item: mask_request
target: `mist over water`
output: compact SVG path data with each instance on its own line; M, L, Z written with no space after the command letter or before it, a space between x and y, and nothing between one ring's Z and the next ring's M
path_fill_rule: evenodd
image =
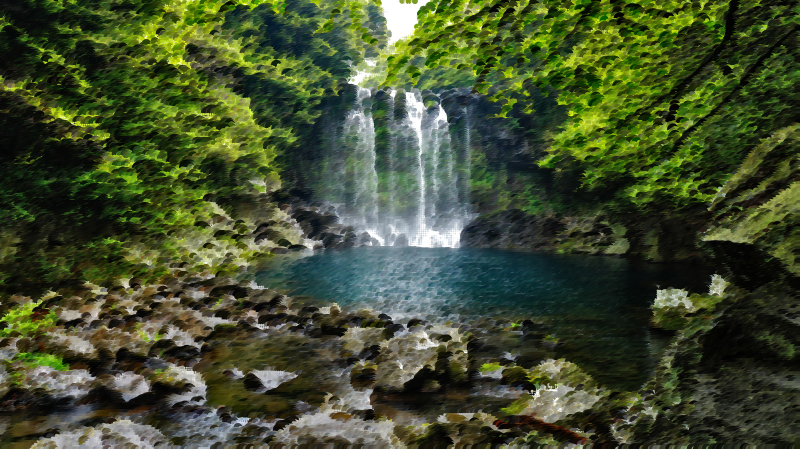
M340 128L334 131L324 165L321 198L333 204L343 223L369 233L379 246L458 247L461 231L471 218L467 188L469 176L469 132L457 149L452 145L447 114L439 103L427 106L420 92L379 91L380 97L369 89L359 87L355 103ZM380 101L384 102L377 118L373 106ZM382 129L376 133L376 120L381 120ZM376 145L380 133L383 145Z

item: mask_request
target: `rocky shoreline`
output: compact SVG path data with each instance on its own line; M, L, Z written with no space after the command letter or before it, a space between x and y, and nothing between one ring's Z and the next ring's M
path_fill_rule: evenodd
M420 318L397 324L388 316L368 309L345 313L336 306L317 308L245 281L177 272L156 284L143 286L133 282L108 288L86 285L51 293L38 301L18 295L12 298L20 310L28 310L29 316L4 322L0 382L0 417L3 446L68 447L89 442L117 447L130 442L148 447L160 443L183 446L230 444L284 444L331 442L402 446L444 438L458 428L458 441L507 443L536 431L545 439L574 442L609 439L609 435L553 424L565 415L547 407L560 399L579 412L609 395L574 365L554 359L535 323L526 322L514 333L490 320L473 328L429 324ZM539 399L533 399L530 369L518 366L503 349L506 342L523 339L537 356L524 364L540 374ZM46 354L52 359L32 363L28 354ZM501 411L509 407L521 408L515 415ZM571 390L580 393L564 399Z
M540 217L527 214L517 209L511 209L492 214L479 216L465 227L461 235L461 245L469 247L557 251L575 253L600 254L624 254L629 249L629 243L620 234L625 232L613 229L608 223L594 217L569 217L559 218L548 216Z
M246 270L234 276L197 272L184 264L174 266L154 284L132 279L101 286L89 284L58 288L40 297L14 295L3 305L7 313L0 321L0 446L9 447L142 446L199 446L357 444L380 447L441 447L467 445L552 445L686 442L793 442L791 423L798 411L797 388L791 386L796 308L785 308L793 294L774 283L753 283L754 275L730 278L748 289L715 285L707 295L659 290L654 307L653 326L672 335L672 342L650 382L639 391L618 391L602 385L573 363L557 359L558 341L549 337L547 320L487 318L467 323L429 323L422 317L400 322L377 310L342 310L337 304L321 307L254 284ZM596 220L570 222L526 217L508 210L486 222L479 218L464 230L465 244L558 251L552 240L572 242L572 248L614 248L618 231ZM276 254L374 245L369 236L341 224L328 205L282 205L283 216L251 227L247 233L264 252ZM737 347L716 353L708 350L727 338L738 338ZM763 364L746 362L766 350L774 353L766 372ZM757 320L777 323L773 330L747 331ZM742 425L735 420L749 409L761 417ZM497 236L486 242L481 239L486 227L498 230ZM753 389L768 390L765 397L746 395ZM510 235L522 236L518 246L511 245ZM720 416L719 407L739 410ZM211 230L223 233L224 219ZM694 406L700 399L715 406Z

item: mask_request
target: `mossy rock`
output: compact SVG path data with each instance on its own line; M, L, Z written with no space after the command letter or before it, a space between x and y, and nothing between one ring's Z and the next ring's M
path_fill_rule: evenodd
M653 326L663 330L676 331L684 329L689 322L689 320L685 316L686 311L670 307L655 309L651 322Z
M370 388L374 386L376 381L377 365L370 363L354 367L350 375L350 382L353 387L357 389Z
M531 391L536 390L536 387L530 378L527 370L518 366L514 366L514 367L503 369L501 383L505 385L509 385L513 387L521 387L526 390Z

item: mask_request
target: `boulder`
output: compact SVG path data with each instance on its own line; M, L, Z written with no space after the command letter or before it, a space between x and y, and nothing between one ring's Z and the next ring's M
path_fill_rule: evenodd
M554 246L556 237L566 229L566 225L553 217L536 217L517 209L511 209L488 215L480 216L471 222L462 230L460 242L462 246L494 248L520 248L535 249Z

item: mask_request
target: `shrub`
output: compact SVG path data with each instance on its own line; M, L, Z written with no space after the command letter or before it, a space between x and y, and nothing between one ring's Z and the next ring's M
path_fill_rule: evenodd
M59 357L51 354L35 353L18 353L15 358L23 362L27 365L32 368L40 366L48 366L56 370L61 371L69 370L69 365L63 362L63 360Z
M55 325L58 319L54 312L50 311L35 311L34 309L40 305L42 301L28 303L16 308L9 310L7 314L2 318L0 318L0 322L5 322L7 326L5 329L0 329L0 338L11 336L12 333L17 332L24 337L35 335Z

